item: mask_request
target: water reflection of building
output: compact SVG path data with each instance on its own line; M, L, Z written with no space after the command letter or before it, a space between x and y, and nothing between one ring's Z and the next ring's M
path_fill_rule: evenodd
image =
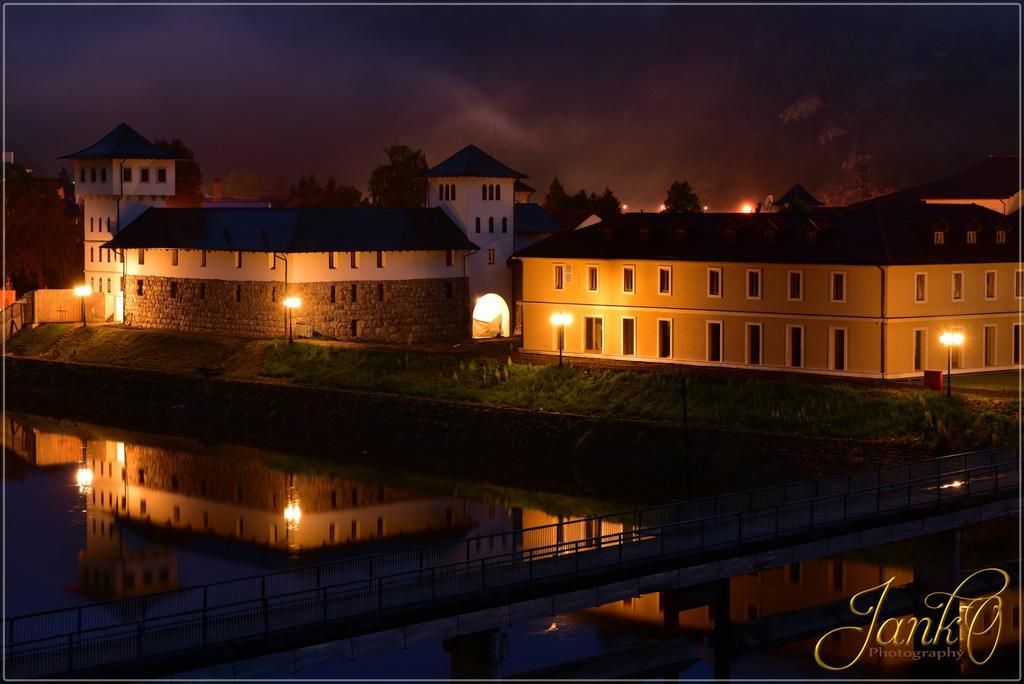
M78 436L46 429L46 424L42 420L38 425L23 417L16 418L8 414L4 421L4 443L7 450L30 464L40 467L78 462L82 455L82 440Z

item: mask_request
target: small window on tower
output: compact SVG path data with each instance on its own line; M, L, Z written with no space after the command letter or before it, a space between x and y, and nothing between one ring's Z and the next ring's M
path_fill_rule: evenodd
M149 183L149 168L140 168L140 183Z
M95 183L96 181L96 169L91 167L90 172L90 182Z
M385 264L385 255L383 251L376 251L376 268L384 268Z
M144 265L145 263L145 250L141 248L138 252L138 264L140 265Z
M179 249L173 249L171 253L172 260L172 266L179 266Z
M488 265L492 265L495 264L495 251L493 248L488 250L487 256L488 260Z
M475 232L480 234L481 230L481 224L480 217L476 217L475 220Z
M503 233L507 233L508 231L508 221L507 217L502 217L501 232Z
M496 184L495 189L495 199L496 201L500 201L501 197L501 186Z
M489 221L488 225L489 229L489 233L494 233L494 217L489 217Z
M445 250L445 265L450 267L454 265L454 250Z
M132 182L132 167L124 167L122 170L122 178L123 182Z
M107 179L107 172L106 168L101 168L100 170L101 182L105 183Z
M243 252L238 250L235 254L235 268L241 269L243 264Z
M166 168L161 167L157 169L157 183L167 183L167 175Z

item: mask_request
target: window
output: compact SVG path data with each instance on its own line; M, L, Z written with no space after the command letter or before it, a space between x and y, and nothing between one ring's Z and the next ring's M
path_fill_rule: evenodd
M171 260L172 266L179 266L179 250L174 248L171 252Z
M508 231L508 222L507 217L502 217L501 222L501 232L503 233L507 233Z
M915 291L914 298L916 303L923 303L927 301L927 275L924 273L915 273Z
M670 295L672 292L672 266L659 266L659 294L663 294Z
M623 266L623 281L622 285L624 293L631 294L635 293L635 266L631 265Z
M454 266L454 250L445 250L445 266L450 267Z
M122 170L122 182L132 182L132 167L124 167Z
M161 167L157 169L157 183L166 183L167 181L166 168Z
M790 301L803 301L803 291L802 287L803 279L803 271L788 271L787 276L788 281L787 288L787 299Z
M107 217L106 220L106 228L107 232L111 232L111 217Z
M992 270L985 271L985 300L996 300L997 292L996 271Z
M722 268L708 268L707 273L707 296L719 298L722 297Z
M493 216L488 218L488 225L489 233L494 233L494 218Z
M481 199L484 201L488 200L487 199L487 186L486 184L482 184L481 189Z
M985 325L983 329L983 364L987 367L991 367L996 365L996 335L997 329L996 325Z
M241 285L236 285L235 294L235 299L236 303L241 303L242 299L242 289Z
M658 354L659 358L671 358L672 354L672 321L668 319L659 319L657 323L658 325Z
M328 268L332 270L336 268L335 259L335 253L332 251L327 253Z
M334 305L337 301L337 285L331 285L329 289L329 302Z
M746 331L746 363L753 365L760 365L762 362L762 346L763 342L762 337L762 325L758 323L749 323L745 325Z
M787 365L790 367L799 368L803 367L804 349L804 330L803 326L797 325L791 325L787 327Z
M354 251L350 253L350 269L358 269L360 264L360 253Z
M456 187L454 184L450 184L452 185L449 185L449 199L453 201L456 199Z
M107 293L112 293L112 285L111 278L107 278Z
M81 168L83 169L80 169L80 182L85 184L86 180L86 172L85 168Z
M997 230L996 233L996 244L1006 244L1006 230Z
M480 217L476 217L475 220L475 232L480 234L481 230L481 224Z
M107 169L105 168L101 168L100 171L100 176L101 182L105 183L107 179Z
M603 319L599 317L584 317L584 350L587 352L598 353L602 352L603 346Z
M913 370L920 371L924 369L926 362L926 351L927 329L914 329L913 365Z
M94 232L94 217L90 217L90 223L89 221L90 227L90 232Z
M144 295L144 281L140 279L141 280L137 280L136 295L140 297Z
M271 303L276 303L277 299L276 298L276 286L271 288Z
M943 245L945 241L945 235L944 231L935 231L933 234L933 243L936 245Z
M149 168L140 168L140 183L149 183Z
M747 299L761 299L761 289L762 271L759 269L748 269L746 273L747 275Z
M723 359L723 324L719 321L710 321L706 323L707 348L706 353L708 362L721 362Z
M376 268L384 268L385 264L385 252L378 250L376 253Z
M495 191L494 198L496 201L500 201L501 197L501 188L500 184L495 186Z
M846 287L845 289L846 276L846 272L830 272L830 301L834 303L845 303L846 299Z
M235 254L235 268L240 270L243 266L243 252L238 250ZM272 262L273 264L273 259Z
M1022 328L1022 324L1016 323L1013 326L1013 340L1012 363L1015 365L1021 365L1022 343L1022 336L1021 332Z
M97 179L97 172L95 168L91 168L90 171L90 182L95 183Z
M488 186L488 199L493 201L495 198L495 187L493 184Z
M969 230L966 234L966 240L967 244L977 244L977 230Z
M963 301L963 288L964 272L952 272L951 297L952 301Z
M94 247L90 247L90 263L94 262L94 258L95 254Z
M377 288L377 295L378 301L384 301L385 297L385 289L383 283L378 283Z
M831 369L836 370L846 370L847 344L847 332L845 328L830 328L831 345L830 349L831 365Z
M1024 271L1020 270L1016 270L1014 276L1014 295L1017 299L1024 297Z
M205 300L206 296L206 283L200 283L199 288L199 300Z
M177 298L178 290L178 283L173 280L170 284L170 298Z
M487 252L487 261L488 265L495 265L495 250L491 247Z
M138 265L144 265L145 263L145 250L141 248L138 252Z
M352 283L350 287L350 301L353 303L357 302L358 288L356 283Z
M631 356L635 355L636 343L636 323L634 318L628 318L624 317L622 320L622 356Z
M597 292L599 283L598 276L598 265L587 265L587 289L591 292Z
M951 366L953 369L957 369L961 368L961 362L962 358L961 356L964 345L956 345L951 348ZM953 328L953 332L963 333L963 328Z
M565 268L563 264L556 264L553 266L554 284L554 290L564 290L564 282Z

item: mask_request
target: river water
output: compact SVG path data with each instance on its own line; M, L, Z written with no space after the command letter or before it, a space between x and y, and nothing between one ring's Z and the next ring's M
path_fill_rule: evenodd
M322 462L251 448L134 432L48 417L9 413L5 417L5 597L8 616L255 575L289 567L572 520L624 508L621 503L519 490L492 483L440 478L346 463L342 454ZM508 625L501 629L498 672L510 676L592 657L681 639L690 651L685 662L669 669L672 678L714 677L714 612L707 605L680 612L678 630L666 626L663 595L649 594L570 613ZM894 577L896 586L913 580L907 548L882 547L842 557L817 559L730 580L730 618L737 624L835 601ZM449 677L453 659L438 638L354 651L343 643L328 644L191 673L204 676L277 677ZM813 640L730 654L729 673L737 678L816 677L828 674L814 663ZM964 542L965 567L1011 561L1017 527L998 521L966 530ZM916 671L909 657L865 658L845 675L910 677ZM965 673L996 676L1017 670L1004 645L988 665L964 667ZM1019 641L1020 606L1008 607L1000 642L1013 645ZM838 660L856 652L859 641L846 635L826 642L825 652Z

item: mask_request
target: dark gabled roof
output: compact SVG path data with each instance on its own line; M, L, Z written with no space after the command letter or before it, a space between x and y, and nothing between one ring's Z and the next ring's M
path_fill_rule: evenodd
M807 263L885 265L943 263L1016 262L1018 241L1009 238L1004 245L995 242L995 230L1014 230L1003 215L975 205L912 205L867 205L853 209L820 209L809 214L697 214L632 213L608 218L595 225L568 232L561 232L516 253L519 258L578 258L770 263ZM933 227L942 220L952 233L942 245L933 245ZM979 229L977 244L967 245L966 230Z
M536 192L536 189L530 186L521 180L517 179L514 183L514 187L513 188L514 192L527 192L529 193Z
M807 207L823 206L825 204L817 199L799 183L796 183L784 194L773 203L777 205L784 206L797 202L801 203Z
M523 178L528 177L508 167L474 145L469 145L424 173L425 177L482 177L505 178Z
M885 195L870 201L878 201L902 203L918 200L939 199L1003 199L1011 196L1022 190L1021 177L1021 158L1014 156L989 156L981 161L947 178Z
M393 209L392 208L148 208L104 246L111 248L167 248L269 252L385 251L418 251L477 248L440 208Z
M537 203L520 203L514 205L514 229L516 234L544 234L558 232L563 229L548 212Z
M155 145L125 123L121 123L98 142L77 152L64 155L59 159L133 159L137 158L152 159L177 159L176 155Z

